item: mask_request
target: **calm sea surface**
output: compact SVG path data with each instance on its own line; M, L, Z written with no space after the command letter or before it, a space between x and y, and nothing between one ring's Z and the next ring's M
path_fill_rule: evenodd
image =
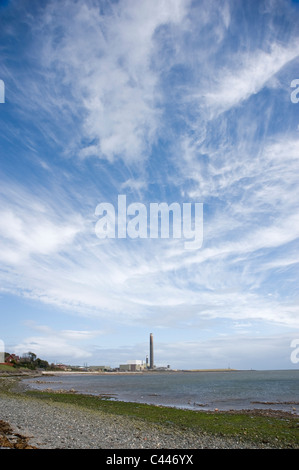
M68 390L73 389L80 393L97 395L106 394L111 395L113 399L132 402L156 404L181 408L203 410L212 410L216 408L220 410L227 410L232 409L236 410L257 408L283 410L299 414L299 370L284 370L282 371L240 371L218 372L178 372L113 375L115 374L97 375L74 375L44 376L40 378L26 380L27 385L31 388L38 389Z

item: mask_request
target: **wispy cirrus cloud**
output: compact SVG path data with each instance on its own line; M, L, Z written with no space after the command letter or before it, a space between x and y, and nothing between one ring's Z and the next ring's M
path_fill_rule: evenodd
M2 207L0 211L2 223L1 222L0 233L1 252L0 256L3 263L15 265L25 263L36 256L44 257L49 257L55 255L66 248L72 245L77 235L83 232L86 223L83 218L78 212L70 214L66 217L64 216L69 212L69 208L63 211L61 203L59 211L49 194L48 201L44 196L40 198L32 195L28 189L17 187L12 183L3 182L0 194L0 198L2 202Z
M298 52L296 15L292 7L280 1L253 3L225 1L215 7L215 2L172 0L157 3L151 0L118 2L47 1L42 9L25 0L11 22L11 11L4 17L7 24L0 32L0 38L6 39L4 63L0 70L7 86L7 101L0 127L3 147L0 199L1 292L25 299L32 305L48 305L56 318L78 318L117 325L118 329L155 328L173 333L181 328L196 335L204 321L211 325L211 334L217 336L227 320L231 332L237 322L251 323L249 331L254 337L254 328L297 328L296 299L298 224L298 139L295 106L289 99L289 85L296 68ZM182 240L99 240L95 233L97 203L106 201L115 204L119 193L125 193L131 202L202 202L204 206L204 241L200 251L186 252ZM52 349L56 333L63 351L72 344L74 354L86 354L85 346L77 351L73 339L79 343L92 340L86 328L70 329L66 321L61 328L36 331L21 343L26 348L35 342L41 352Z
M35 17L30 23L34 37L39 37L43 30L43 39L34 52L42 67L40 71L46 79L47 103L45 107L53 116L59 108L71 123L73 113L77 120L72 123L80 129L80 135L68 143L69 152L77 154L81 158L96 157L113 162L115 158L119 158L130 164L147 158L159 132L161 113L159 106L158 74L151 65L153 52L155 48L154 36L157 29L165 24L178 23L183 19L189 3L179 0L161 1L158 9L153 2L146 0L137 8L134 1L129 1L116 7L107 3L97 5L90 1L83 4L68 0L57 5L49 2L37 22ZM42 89L33 90L36 101L40 104ZM55 68L55 74L49 73Z
M205 104L210 112L215 113L223 112L233 107L237 106L257 93L265 86L276 87L274 82L270 80L284 67L295 58L298 57L299 51L298 47L292 43L288 47L284 47L276 43L272 43L269 48L271 50L258 50L251 53L246 52L236 54L236 56L231 58L230 66L226 68L224 67L218 70L216 76L214 76L210 85L210 91L204 92L203 90Z

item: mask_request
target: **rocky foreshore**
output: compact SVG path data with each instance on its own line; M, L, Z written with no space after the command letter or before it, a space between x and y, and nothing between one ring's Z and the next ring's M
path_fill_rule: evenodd
M204 433L199 434L189 431L179 432L160 426L146 423L123 416L115 416L93 411L79 409L71 405L52 403L46 403L31 399L0 396L0 415L2 422L9 423L9 434L13 443L16 439L16 435L21 437L25 448L33 447L43 449L162 449L217 449L266 448L266 444L255 445L233 439L212 436Z
M2 393L0 395L0 446L18 448L60 449L225 449L274 448L269 444L261 442L252 443L242 439L217 436L203 432L195 432L191 430L181 430L161 425L148 423L128 416L121 416L105 413L99 410L88 410L70 404L47 401L43 401L20 394Z

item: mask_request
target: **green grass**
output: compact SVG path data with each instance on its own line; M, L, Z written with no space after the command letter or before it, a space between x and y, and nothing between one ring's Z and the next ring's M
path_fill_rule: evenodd
M283 417L260 415L249 413L210 412L186 410L150 405L115 401L93 396L65 393L56 393L36 391L27 391L26 396L52 402L72 404L78 407L99 411L115 415L122 415L148 422L177 429L183 431L204 432L212 434L238 438L244 441L263 442L279 447L299 447L299 420L295 416Z
M8 371L10 372L14 371L14 368L11 366L3 364L0 364L0 372L4 372Z

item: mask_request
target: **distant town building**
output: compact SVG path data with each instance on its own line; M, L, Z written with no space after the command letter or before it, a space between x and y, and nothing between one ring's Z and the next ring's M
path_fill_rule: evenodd
M14 363L18 363L20 359L19 356L18 356L14 354L6 354L5 352L5 364L13 365Z
M59 363L55 365L55 369L56 368L60 370L70 370L70 366L60 363Z
M105 371L111 371L111 367L110 366L100 365L98 366L90 366L89 365L88 370L92 372L95 371L93 372L100 371L98 372L102 371L104 372Z

